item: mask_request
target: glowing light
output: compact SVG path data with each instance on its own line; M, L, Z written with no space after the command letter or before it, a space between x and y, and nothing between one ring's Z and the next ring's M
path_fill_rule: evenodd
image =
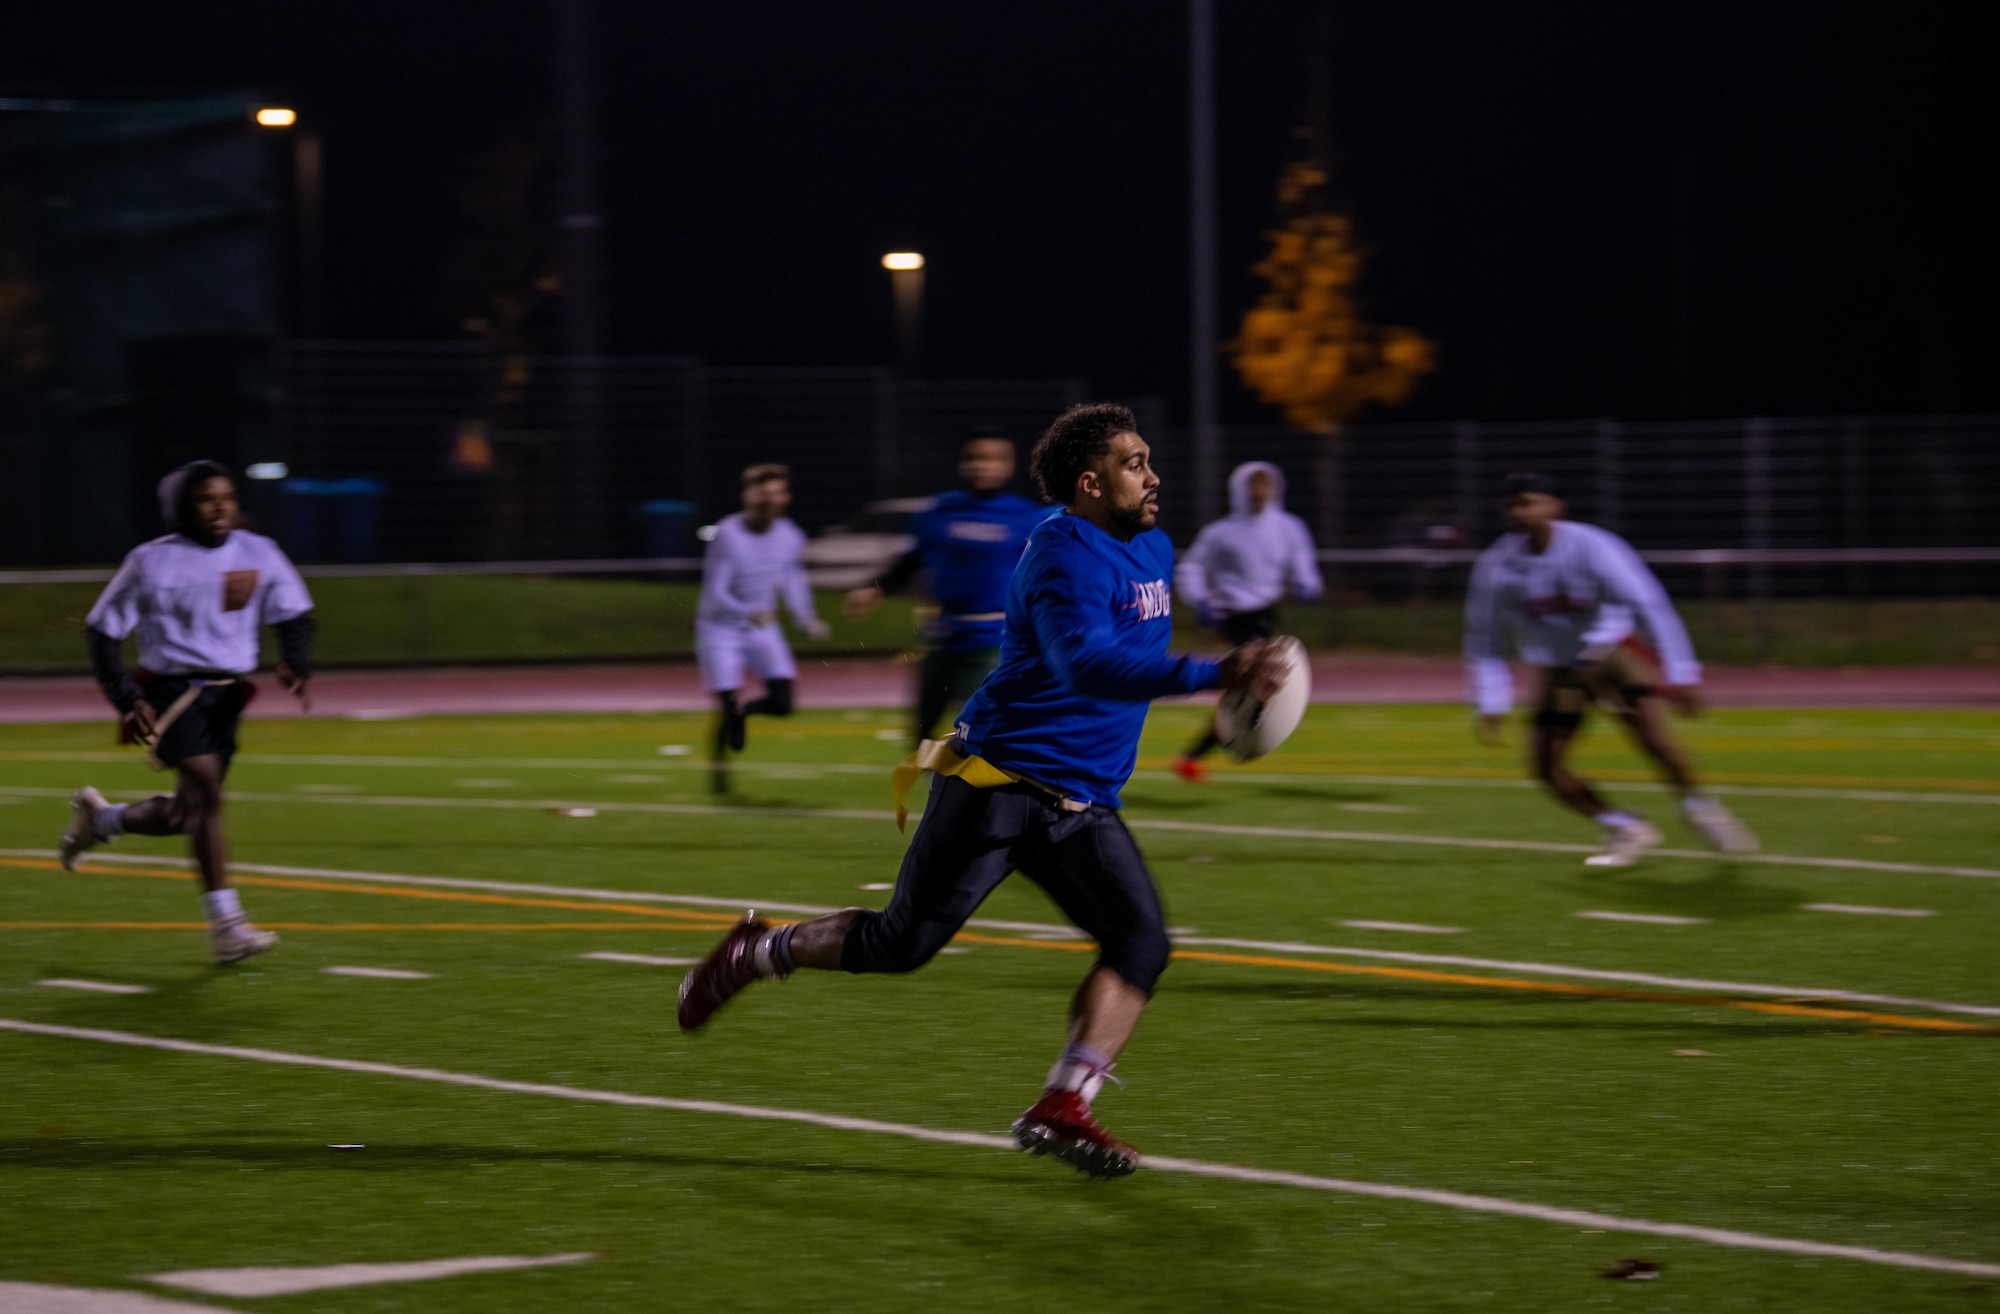
M288 465L283 462L260 462L248 465L245 472L249 479L263 481L282 480L288 477L289 473Z
M256 110L255 121L261 126L276 128L293 126L297 120L297 112L291 108L277 107L267 107Z
M925 258L918 252L892 252L884 255L880 260L883 268L893 271L919 270L925 267Z

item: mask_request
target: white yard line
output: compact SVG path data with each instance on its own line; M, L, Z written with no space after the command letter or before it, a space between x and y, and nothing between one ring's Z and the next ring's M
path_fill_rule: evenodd
M124 1032L43 1024L0 1018L0 1030L191 1054L399 1078L574 1101L792 1123L985 1149L1016 1149L1010 1136L947 1130L802 1110L653 1096L544 1083L523 1082L450 1071L244 1047L216 1045ZM2000 1279L2000 1264L1972 1261L1605 1214L1482 1195L1279 1171L1171 1157L1146 1158L1150 1169L1237 1181L1428 1204L1458 1210L1523 1218L1569 1226L1699 1241L1721 1246L1827 1258Z
M228 800L241 803L272 803L296 806L368 806L552 812L578 815L587 810L655 815L877 821L894 820L887 810L786 807L737 807L718 805L461 797L318 795L230 791ZM1419 834L1188 822L1127 815L1130 828L1262 838L1587 855L1598 851L1598 845ZM1650 849L1650 857L1793 867L1813 867L1898 874L2000 879L2000 869L1762 853L1721 855L1709 850ZM0 796L70 798L72 791L57 788L0 786ZM107 790L109 796L143 798L155 791Z
M235 762L261 765L378 768L588 771L708 771L707 761L652 758L505 758L263 753L238 753ZM1521 778L1425 776L1303 771L1271 772L1239 771L1223 767L1209 774L1210 784L1293 784L1314 782L1404 787L1539 790L1537 783ZM1709 792L1746 797L1787 798L2000 806L2000 790L1987 794L1966 792L1709 784ZM813 763L734 757L729 768L749 774L788 773L806 770L835 775L887 776L893 764ZM98 750L0 750L0 762L130 763L136 759L130 751ZM1672 792L1666 785L1644 781L1620 781L1617 791L1648 794ZM1141 769L1132 778L1152 782L1179 782L1177 774L1163 769ZM1364 804L1357 809L1380 810Z
M424 980L433 979L432 974L418 971L364 966L329 966L321 969L323 974L336 976L394 980Z
M1802 906L1807 910L1852 914L1903 917L1930 917L1936 915L1933 910L1924 909L1894 908L1836 903L1809 903Z
M151 993L154 988L144 985L104 982L91 980L59 977L43 979L36 982L37 986L120 995L133 995Z
M359 1263L296 1267L265 1266L187 1270L150 1275L146 1281L219 1296L253 1298L374 1284L429 1280L470 1273L504 1271L580 1263L597 1257L593 1252L574 1252L543 1256L488 1256L411 1262Z
M1429 934L1462 934L1465 928L1440 926L1392 921L1351 919L1341 921L1341 925L1351 928Z
M690 957L672 957L609 951L596 951L580 954L579 958L616 963L652 966L689 966L698 963L701 959Z
M1982 1016L2000 1016L2000 1007L1841 989L1693 978L1634 971L1399 950L1209 936L1187 935L1174 938L1178 945L1290 954L1335 956L1413 964L1463 967L1714 992L1837 1000ZM835 910L831 905L804 904L752 897L719 897L449 877L425 876L239 862L232 869L248 873L349 880L361 883L399 885L628 902L645 902L736 910L754 909L811 916ZM1078 935L1065 925L974 918L966 924L974 929ZM156 865L189 866L186 859L107 853L93 850L88 861ZM0 855L53 859L51 850L6 849Z
M196 1304L140 1292L39 1283L0 1281L0 1310L12 1314L223 1314L219 1307L207 1304Z
M1703 925L1709 919L1672 915L1635 913L1601 910L1576 911L1571 915L1578 918L1616 922L1680 926Z

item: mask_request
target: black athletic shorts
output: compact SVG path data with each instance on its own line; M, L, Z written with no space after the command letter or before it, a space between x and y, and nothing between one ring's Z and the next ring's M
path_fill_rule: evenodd
M956 777L934 777L928 803L901 867L894 893L883 911L863 911L847 929L841 967L850 972L910 972L926 964L952 937L998 884L1017 869L1042 888L1070 921L1099 943L1099 962L1150 996L1171 952L1160 898L1136 844L1116 809L1096 804L1081 812L1066 812L1036 788L1022 784L982 790Z
M212 754L220 756L226 769L237 750L237 725L255 689L247 679L239 677L233 683L207 686L168 728L155 749L155 756L165 765L174 766L191 757ZM162 716L189 686L190 676L148 674L141 683L141 694L157 716Z
M1272 637L1277 631L1278 618L1276 608L1272 606L1253 611L1231 613L1220 618L1215 625L1217 632L1234 647L1254 640Z
M1663 682L1655 654L1646 646L1630 640L1574 666L1543 668L1533 723L1548 729L1573 730L1580 726L1586 709L1593 705L1618 715L1632 715L1642 700L1655 694Z

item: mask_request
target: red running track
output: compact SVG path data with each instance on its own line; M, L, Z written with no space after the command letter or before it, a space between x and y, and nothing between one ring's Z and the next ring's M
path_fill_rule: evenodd
M702 710L710 705L692 664L633 664L328 672L313 681L314 715L359 718L490 713L604 713ZM2000 708L2000 667L1838 668L1709 667L1706 694L1713 705L1729 707ZM1383 656L1321 656L1314 660L1316 702L1383 703L1455 703L1463 698L1462 665L1453 659ZM804 708L900 707L911 697L912 664L888 660L802 660L797 695ZM94 684L86 678L0 678L0 723L106 720L111 715ZM295 715L291 702L268 679L252 715Z

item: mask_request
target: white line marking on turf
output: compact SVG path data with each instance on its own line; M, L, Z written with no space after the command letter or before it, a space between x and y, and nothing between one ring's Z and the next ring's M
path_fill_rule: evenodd
M1933 910L1924 909L1894 908L1822 902L1804 904L1805 909L1817 911L1852 914L1906 917L1928 917L1936 915Z
M215 1045L125 1032L34 1023L0 1017L0 1030L176 1052L417 1080L482 1089L587 1102L793 1123L971 1147L1016 1150L1011 1136L948 1130L800 1110L684 1099L503 1079L441 1070L244 1047ZM1150 1169L1214 1178L1431 1204L1456 1209L1622 1232L1681 1238L1730 1247L1852 1260L1882 1265L2000 1278L2000 1264L1972 1261L1610 1215L1480 1195L1262 1169L1162 1156L1144 1160Z
M305 796L289 793L231 793L226 796L231 802L327 806L350 805L426 808L459 808L557 812L582 808L655 815L879 821L893 820L893 814L884 810L784 807L734 807L718 805L414 796ZM1262 838L1588 855L1598 852L1598 846L1572 843L1376 832L1185 822L1156 818L1126 817L1130 828ZM2000 869L1762 853L1721 855L1708 850L1651 849L1650 857L1779 866L2000 879ZM57 788L0 786L0 796L69 798L74 791ZM149 790L110 790L106 794L136 799L150 796Z
M1684 926L1705 924L1708 919L1673 915L1635 913L1600 910L1588 910L1573 912L1574 917L1587 919L1616 922Z
M1462 933L1465 928L1440 926L1403 922L1359 919L1342 920L1341 925L1351 928L1430 934L1453 934Z
M399 980L419 980L432 979L432 974L418 971L364 966L329 966L321 969L323 974L348 977Z
M1337 956L1417 964L1455 966L1686 989L1705 992L1728 992L1779 997L1810 997L1983 1016L2000 1016L2000 1007L1823 987L1808 987L1682 977L1635 971L1374 948L1189 935L1175 941L1190 947L1228 948L1292 954ZM352 880L363 883L481 890L506 893L541 894L583 899L683 904L732 910L754 909L814 916L835 910L832 906L802 904L759 898L725 898L460 878L420 876L298 866L232 862L232 868L248 873ZM192 866L188 859L92 852L90 861ZM971 919L969 927L1027 932L1073 929L1055 924ZM53 850L3 849L0 855L54 859Z
M38 986L113 994L128 995L151 993L153 987L142 985L116 983L70 978L49 978L36 982Z
M581 958L601 961L652 966L685 966L697 964L701 959L690 957L671 957L609 951L596 951L580 954Z
M218 1307L181 1301L139 1292L0 1281L0 1309L10 1314L218 1314Z
M597 1257L591 1252L573 1252L542 1256L492 1256L408 1262L354 1263L307 1267L253 1267L188 1270L150 1275L148 1281L219 1296L254 1298L372 1284L429 1280L469 1273L514 1270L584 1262Z
M619 758L499 758L310 754L242 753L234 761L260 765L446 769L482 768L514 770L613 770L645 767L708 770L706 761L668 762ZM1223 769L1210 774L1211 783L1295 784L1315 781L1415 788L1452 788L1538 790L1535 782L1519 778L1422 776L1302 771L1256 772ZM1747 797L1818 799L2000 806L2000 794L1797 786L1768 786L1708 783L1709 792ZM893 764L782 762L732 758L731 769L750 774L806 767L832 774L887 776ZM0 761L87 763L130 763L130 751L0 750ZM1624 792L1669 793L1670 787L1651 781L1620 781L1616 787ZM1150 782L1177 782L1180 778L1169 770L1146 768L1134 772L1133 779ZM689 745L664 745L658 750L661 756L690 756Z

